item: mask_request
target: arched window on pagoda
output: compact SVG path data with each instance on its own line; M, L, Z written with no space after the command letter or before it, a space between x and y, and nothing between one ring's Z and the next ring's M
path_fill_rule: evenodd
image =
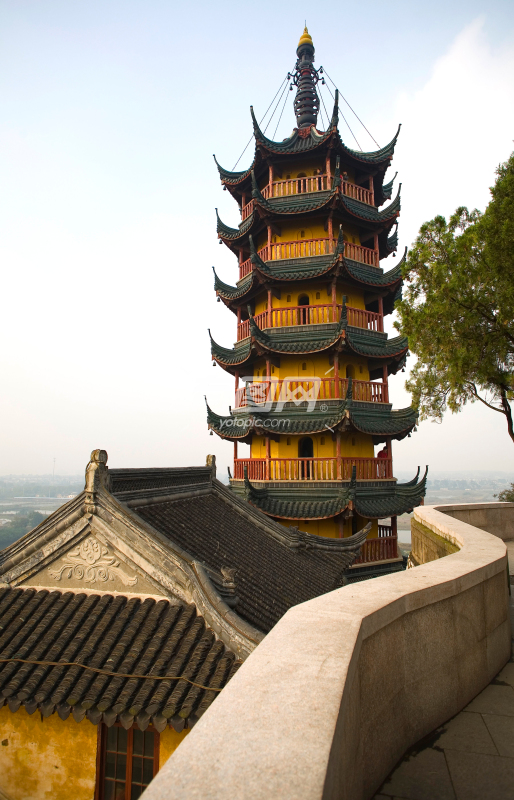
M309 310L310 300L308 294L301 294L298 298L298 306L302 308L298 308L298 320L297 324L304 325L309 323Z
M298 457L301 459L300 468L301 479L309 479L311 476L313 463L309 460L313 458L314 450L314 445L312 437L304 437L299 440L298 447Z

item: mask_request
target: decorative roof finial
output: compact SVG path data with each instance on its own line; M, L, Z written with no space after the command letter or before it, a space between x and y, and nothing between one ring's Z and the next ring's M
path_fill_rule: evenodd
M309 33L306 24L305 25L304 30L302 35L299 41L298 47L300 47L302 44L307 43L313 46L313 42L312 38Z
M306 25L304 31L299 41L297 52L298 59L295 68L295 72L292 76L293 84L298 87L294 103L295 113L299 129L309 128L317 123L317 119L320 103L316 88L318 81L318 71L313 67L314 55L314 46Z

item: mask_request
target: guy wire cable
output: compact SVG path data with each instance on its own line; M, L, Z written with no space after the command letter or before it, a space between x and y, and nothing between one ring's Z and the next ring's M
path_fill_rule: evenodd
M357 114L353 109L346 99L338 89L341 96L352 112L353 113L380 150L380 146L379 144L369 131ZM336 89L338 88L331 78L324 67L324 72L327 76Z
M281 84L276 94L269 105L259 124L261 125L273 103L281 90L284 82L287 82L289 79L287 75ZM253 133L248 142L240 156L233 167L232 171L234 171L242 157L246 151L253 138Z
M357 139L343 113L340 110L340 113L342 117L350 131L358 146L362 153L362 148L359 143ZM327 88L335 102L335 98L327 84L325 84Z

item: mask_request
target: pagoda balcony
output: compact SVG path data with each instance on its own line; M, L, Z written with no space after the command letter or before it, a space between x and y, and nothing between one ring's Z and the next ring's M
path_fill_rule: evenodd
M275 308L262 312L252 318L260 329L278 328L291 326L324 324L338 322L340 318L342 305L326 304L322 305L310 305ZM383 332L383 316L377 313L346 306L348 324L357 327L379 332ZM240 341L250 335L250 320L245 320L237 324L237 341Z
M369 480L392 479L392 459L382 458L362 458L330 457L328 458L262 458L234 459L234 480L243 480L246 467L248 480L261 481L349 481L352 477L352 469L356 467L356 478L360 480Z
M271 403L297 402L299 397L314 398L318 401L337 400L345 398L348 387L348 378L311 378L310 380L280 379L265 379L251 383L237 389L235 393L235 409ZM364 402L389 403L387 383L381 382L365 381L352 379L352 396L354 400Z
M331 190L332 184L332 177L326 174L314 176L307 176L299 178L276 181L267 184L262 190L261 194L266 199L280 198ZM374 194L372 189L367 189L359 185L342 179L341 184L341 193L346 196L374 207ZM241 211L242 221L246 220L254 210L254 203L253 199L242 207Z
M353 563L353 565L375 562L391 559L396 559L398 556L397 541L397 537L394 533L392 526L378 525L378 538L367 539L362 546L358 557Z
M265 246L258 251L258 256L265 262L281 260L312 257L332 254L335 250L335 240L328 237L313 239L306 239L272 243ZM344 257L370 266L379 267L379 255L378 250L351 243L345 242ZM240 263L240 279L251 273L253 268L251 257Z

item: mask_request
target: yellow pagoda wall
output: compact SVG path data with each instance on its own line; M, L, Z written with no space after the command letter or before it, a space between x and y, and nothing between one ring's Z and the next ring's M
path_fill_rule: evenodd
M294 282L294 286L282 288L280 299L272 295L272 308L289 308L299 306L298 300L302 296L308 296L310 305L331 305L332 301L331 291L327 291L327 281L323 283L303 282ZM346 296L346 305L365 311L364 294L354 287L338 285L336 293L336 304L342 304L343 296ZM267 311L268 295L264 292L256 297L254 315Z
M334 377L334 370L328 354L311 354L304 356L280 356L280 365L271 365L271 377L277 379L289 377L310 377L329 378ZM346 369L349 365L354 367L354 380L370 381L368 364L365 358L351 355L343 352L339 356L339 378L346 378ZM254 366L253 379L257 382L266 377L266 362L264 358L256 360Z
M327 229L325 226L325 220L308 218L303 220L285 221L280 227L280 233L273 233L272 242L276 243L290 241L299 241L309 239L319 239L328 237ZM350 224L345 223L343 230L348 240L355 244L361 244L360 237L358 229ZM263 248L268 242L266 230L257 237L257 250ZM334 239L337 239L338 231L334 229Z
M321 174L326 174L326 162L325 158L311 159L307 159L295 165L288 163L282 167L279 162L275 166L275 172L274 183L305 176L309 177ZM353 168L345 167L344 170L347 173L347 182L354 182L354 177L355 173ZM261 191L269 182L269 176L264 173L259 182L259 187ZM335 167L335 162L333 158L331 161L331 176L333 179Z
M339 522L337 518L331 517L332 518L317 520L305 520L297 521L278 519L276 521L282 524L287 528L293 525L306 532L330 538L339 538ZM348 519L344 521L343 532L343 537L345 538L352 535L352 520ZM376 538L378 535L378 520L372 520L372 526L368 538ZM368 521L359 518L359 526L362 527Z
M38 710L30 716L23 707L13 714L6 705L0 711L0 790L14 800L94 800L96 780L96 766L98 729L87 718L78 724L71 716L63 722L56 713L44 719ZM160 734L159 767L164 764L189 731L185 730L180 733L168 728Z

